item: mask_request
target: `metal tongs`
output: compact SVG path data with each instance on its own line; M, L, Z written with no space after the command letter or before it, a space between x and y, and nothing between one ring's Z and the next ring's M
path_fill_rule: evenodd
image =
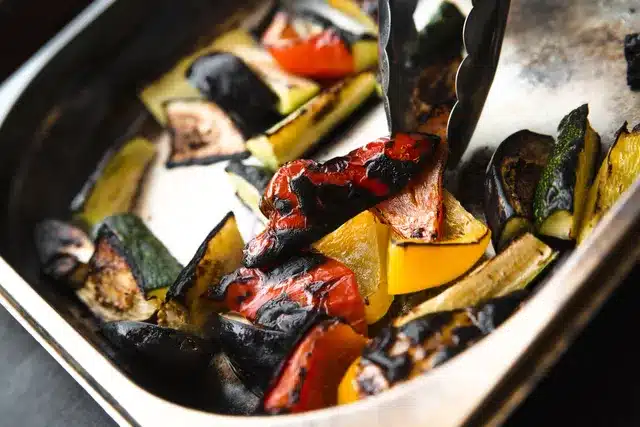
M502 45L511 0L472 0L472 9L465 19L462 40L467 54L459 66L456 77L456 102L449 117L447 128L449 151L448 168L456 167L465 151L474 132L494 77ZM410 103L415 102L412 95L416 90L421 72L428 64L419 50L424 47L428 37L416 23L422 10L434 10L443 0L378 0L379 4L380 50L379 68L385 106L390 133L417 131L419 120ZM421 61L415 61L416 56L420 56Z

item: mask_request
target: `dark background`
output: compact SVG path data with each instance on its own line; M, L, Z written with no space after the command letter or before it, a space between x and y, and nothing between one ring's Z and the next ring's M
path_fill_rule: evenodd
M594 320L531 395L507 422L507 426L636 426L640 425L640 369L637 364L640 315L640 266L633 273L611 298ZM0 308L0 425L13 426L110 426L114 423L81 388L7 312ZM91 1L85 0L46 1L42 0L0 0L0 83L34 53L42 45Z

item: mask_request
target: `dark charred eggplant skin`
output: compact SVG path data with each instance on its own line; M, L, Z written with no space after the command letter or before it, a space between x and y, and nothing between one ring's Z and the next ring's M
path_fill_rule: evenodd
M536 187L554 145L553 137L532 132L528 130L521 130L511 135L502 142L494 153L487 168L484 187L485 191L484 201L486 219L491 230L494 248L501 249L513 238L518 236L517 231L507 237L505 228L510 220L522 220L521 232L532 230L533 223L533 199Z
M72 286L77 287L82 285L88 273L88 262L94 252L94 246L89 237L83 230L69 223L52 219L48 219L41 222L35 227L34 236L35 244L43 273L53 279L65 282Z
M367 345L363 351L361 360L357 368L356 377L357 390L361 398L379 393L418 374L434 368L449 360L483 338L497 328L519 308L529 294L529 291L518 291L503 297L490 300L477 306L465 309L433 313L414 320L398 328L391 326L386 328ZM397 347L406 350L398 352ZM423 349L418 352L412 351L419 348Z
M311 160L299 160L291 162L280 168L273 177L262 199L260 208L269 221L266 229L245 246L243 264L248 267L265 267L276 264L278 260L283 259L312 244L360 212L399 192L433 155L436 146L440 140L437 136L425 134L399 134L392 139L382 138L353 151L345 156L334 158L322 164Z
M640 90L640 33L633 33L625 36L624 43L624 52L627 65L627 83L630 88L635 91Z
M214 348L209 341L180 331L143 322L129 321L108 322L102 326L102 332L113 345L126 356L134 359L143 364L148 364L158 368L168 369L172 372L196 372L205 370L214 352Z
M200 400L205 407L210 411L221 414L234 415L250 415L258 413L261 408L261 398L247 387L235 369L232 363L224 352L220 352L215 354L209 366L206 384L205 394Z
M186 71L186 78L194 86L208 99L216 103L228 113L246 138L250 137L269 128L280 119L277 109L278 97L241 59L230 53L216 52L201 56L194 61Z

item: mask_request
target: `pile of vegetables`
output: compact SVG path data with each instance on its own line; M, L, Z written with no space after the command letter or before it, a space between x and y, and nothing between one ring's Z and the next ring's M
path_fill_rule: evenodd
M554 239L583 241L640 172L640 129L622 128L596 174L601 140L588 121L588 105L581 106L561 120L556 138L524 130L508 137L496 150L487 169L484 196L487 225L467 211L442 184L447 157L446 123L455 99L452 72L460 62L463 16L446 1L432 26L425 51L444 54L424 73L426 97L421 95L419 133L404 133L381 138L321 163L301 157L375 92L376 37L375 8L360 9L352 0L300 1L292 8L270 10L255 28L234 30L181 61L175 68L143 91L140 97L173 139L166 168L228 161L225 171L238 197L265 226L261 232L245 243L231 211L209 233L186 266L182 266L135 213L138 193L157 148L144 138L135 138L107 155L74 202L71 221L45 220L37 227L35 236L44 275L67 284L100 321L103 332L132 373L156 379L160 368L182 393L195 395L190 403L200 408L228 414L297 413L347 403L375 395L437 367L488 335L520 308L560 254ZM439 46L432 34L443 36Z

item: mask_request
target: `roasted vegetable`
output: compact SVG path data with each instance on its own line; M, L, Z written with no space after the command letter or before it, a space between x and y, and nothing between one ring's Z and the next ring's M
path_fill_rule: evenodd
M337 390L341 380L350 365L360 354L366 343L366 339L357 333L349 326L337 320L327 320L311 328L300 342L277 374L276 379L265 395L264 410L269 414L288 413L296 413L328 407L337 404Z
M378 10L378 2L375 0L326 0L329 5L354 18L368 29L371 33L378 34L378 18L377 14Z
M416 292L425 289L442 285L452 281L461 276L475 265L484 253L489 243L491 234L485 225L476 219L468 212L462 206L451 194L444 190L444 208L443 235L440 240L434 241L427 239L406 239L392 232L388 252L388 273L389 293L396 295Z
M426 243L437 240L442 237L444 212L443 201L443 175L447 159L447 144L441 139L435 155L422 174L410 183L405 189L395 196L377 205L373 211L386 223L393 229L398 236L409 239L420 239Z
M102 332L114 346L128 357L133 358L141 366L146 366L148 370L161 369L164 374L176 373L180 376L205 370L214 352L212 344L207 340L176 330L142 322L130 321L118 321L106 323L102 327Z
M359 291L365 302L365 317L368 324L373 324L379 320L385 315L393 300L393 296L388 293L387 278L387 250L389 235L389 227L383 224L369 211L364 211L348 221L337 229L314 244L314 248L328 257L335 259L343 263L355 273Z
M308 151L332 130L347 118L373 94L376 82L375 75L369 72L365 72L345 79L324 90L296 111L263 133L247 141L247 146L251 153L266 166L274 170L285 163L298 158Z
M256 394L262 395L267 388L274 374L279 368L299 338L298 331L286 331L270 329L252 324L245 320L234 319L223 315L217 315L211 323L211 335L214 340L219 343L240 377ZM303 320L300 324L304 325L307 320Z
M255 268L241 268L221 280L219 284L212 284L207 294L210 299L224 304L227 309L239 313L255 324L281 330L290 328L284 324L290 321L290 315L297 315L300 309L324 312L330 316L342 318L360 333L365 334L367 327L364 317L364 302L358 291L355 275L349 268L337 261L315 252L301 255L294 255L278 266L266 271Z
M207 165L220 161L235 158L245 158L249 156L249 152L245 149L244 137L224 111L215 104L201 99L191 98L193 99L177 99L168 101L165 105L167 123L171 136L171 153L166 163L169 168L178 166L199 165Z
M640 90L640 33L633 33L625 36L624 43L624 52L627 65L627 83L630 88L635 91Z
M71 224L57 220L49 219L38 223L34 231L35 243L39 258L41 268L44 274L55 280L60 280L74 287L82 286L88 273L88 263L94 251L94 245L85 232Z
M541 178L537 186L534 198L534 215L536 228L541 234L567 240L574 240L579 232L584 211L588 189L595 175L596 163L600 150L600 137L592 128L588 120L589 106L585 103L564 117L558 127L558 137Z
M412 320L430 313L441 311L453 310L483 303L484 301L506 295L512 292L524 289L536 279L540 277L542 272L556 259L557 253L531 234L526 233L514 241L503 251L493 258L485 262L462 279L435 297L417 306L408 314L395 320L396 326L406 324Z
M114 214L130 212L134 207L139 191L147 170L155 156L156 152L155 145L143 138L138 137L130 140L117 150L108 152L102 160L81 191L72 202L71 209L74 213L74 217L85 224L88 230L95 231L94 227L107 217Z
M610 149L600 168L597 176L589 191L582 228L578 239L579 243L586 239L604 215L615 203L622 194L630 187L640 174L640 126L637 126L629 133L626 122L617 133L615 142Z
M222 414L237 415L249 415L257 413L260 409L262 400L259 396L252 392L238 375L232 363L229 359L226 354L221 352L216 354L211 362L209 369L209 374L207 380L208 386L205 390L204 403L210 405L209 409L214 412Z
M232 272L241 265L243 241L233 213L229 212L204 240L189 263L179 274L167 292L165 306L158 312L158 323L181 328L187 328L192 327L198 330L204 326L208 318L216 308L215 304L203 297L210 285L219 283L223 276Z
M182 268L179 263L150 231L139 218L130 213L108 217L99 229L95 247L95 252L89 263L89 274L83 287L77 291L77 295L92 311L97 316L105 321L120 320L147 320L155 313L163 297L163 292L175 279Z
M273 176L273 172L263 167L245 164L239 161L230 161L225 170L236 191L236 196L264 222L267 222L259 207L260 200L266 189L270 180Z
M193 86L197 88L204 97L220 106L234 121L245 137L249 137L263 131L271 126L279 120L279 115L276 111L277 96L244 61L231 53L221 52L211 52L203 55L196 59L186 71L186 77Z
M533 231L533 199L535 190L543 170L547 163L554 145L554 139L550 136L542 135L526 130L521 130L511 135L502 142L491 158L485 177L485 193L484 197L485 213L492 235L494 247L499 250L506 246L512 239L527 231Z
M350 152L345 156L334 158L322 164L311 160L299 160L291 162L279 169L272 179L261 201L261 210L269 219L268 228L247 244L244 251L243 263L249 267L262 267L271 265L307 247L360 212L399 192L431 157L438 140L436 136L420 134L398 134L394 139L382 138Z
M351 366L340 384L338 393L340 405L380 393L439 366L457 355L493 331L518 309L526 296L526 292L521 291L496 299L488 301L476 307L433 313L414 319L410 322L399 327L390 326L386 328L374 339L368 343L359 359Z

